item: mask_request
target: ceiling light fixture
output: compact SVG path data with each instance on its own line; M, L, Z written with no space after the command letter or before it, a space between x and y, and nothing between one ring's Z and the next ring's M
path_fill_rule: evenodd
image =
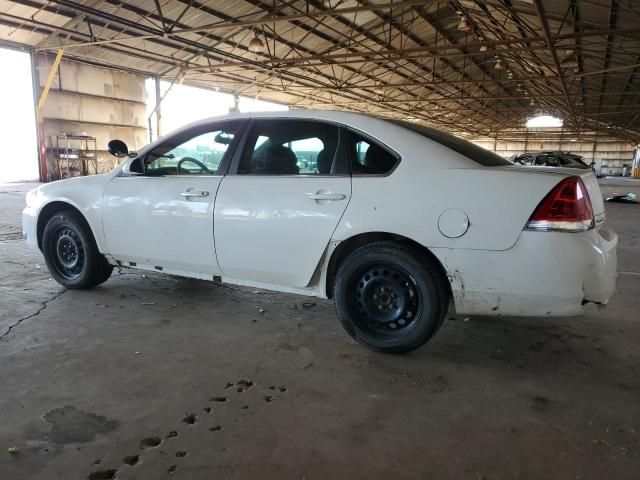
M260 54L258 53L263 53L265 50L265 46L261 39L259 38L255 32L254 31L254 36L250 41L248 45L248 50L253 53Z
M459 23L457 28L459 31L468 32L472 30L471 26L465 17L462 17Z

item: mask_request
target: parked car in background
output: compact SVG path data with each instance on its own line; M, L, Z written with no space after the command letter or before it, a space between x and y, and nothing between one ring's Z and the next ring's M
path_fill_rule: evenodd
M233 115L196 122L131 153L122 141L110 141L109 151L125 160L110 173L44 184L29 193L23 216L23 234L30 245L41 250L53 278L68 288L90 288L107 281L114 267L127 267L333 299L339 321L352 337L374 350L395 353L411 351L430 339L441 325L451 305L459 315L562 316L581 314L584 303L606 304L616 288L616 234L604 226L605 206L597 181L589 169L526 168L454 136L413 123L345 112L295 110L286 112ZM301 165L301 156L313 160Z
M565 152L541 152L537 153L525 153L513 156L508 159L516 164L528 166L538 166L557 167L581 169L594 171L593 164L587 164L582 156Z

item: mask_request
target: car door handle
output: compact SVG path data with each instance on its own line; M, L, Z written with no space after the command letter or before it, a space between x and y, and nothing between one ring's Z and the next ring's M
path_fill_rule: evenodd
M326 193L316 192L318 193L308 194L308 197L313 200L326 200L335 201L344 200L347 196L343 194L331 193Z
M206 191L194 190L187 190L189 191L182 192L180 195L184 197L208 197L210 192Z

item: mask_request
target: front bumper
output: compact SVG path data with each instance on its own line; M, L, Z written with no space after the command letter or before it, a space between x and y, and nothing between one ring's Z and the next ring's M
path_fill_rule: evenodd
M37 236L37 216L38 212L36 208L30 207L26 207L22 213L22 236L26 241L29 246L35 249L39 249L38 241Z
M617 258L616 249L618 238L615 232L603 228L580 233L538 232L523 231L515 245L509 250L497 251L434 249L433 253L440 259L448 273L457 313L479 315L541 316L567 316L583 314L583 303L592 302L605 305L614 293L617 279Z

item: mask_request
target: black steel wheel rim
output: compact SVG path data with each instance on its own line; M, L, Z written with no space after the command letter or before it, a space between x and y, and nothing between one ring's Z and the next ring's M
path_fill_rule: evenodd
M54 232L53 239L53 243L54 253L53 258L56 269L61 276L68 280L74 280L81 274L85 263L85 252L83 243L81 238L75 230L68 226L61 226Z
M383 263L376 263L363 266L354 273L349 291L350 307L354 320L360 328L374 335L389 337L400 337L408 334L415 329L421 315L423 304L423 296L414 277L407 271L398 265Z

